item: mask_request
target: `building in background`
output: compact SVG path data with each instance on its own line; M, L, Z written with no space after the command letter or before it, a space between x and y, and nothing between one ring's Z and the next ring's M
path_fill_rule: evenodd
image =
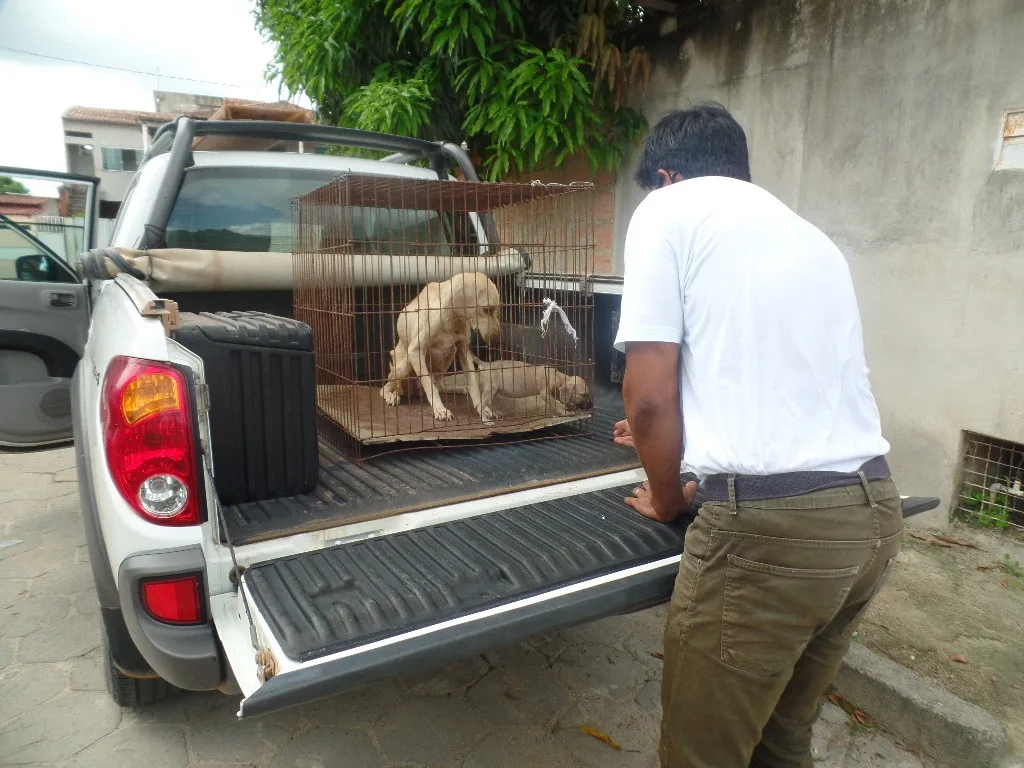
M26 194L8 193L0 194L0 252L0 279L16 279L17 257L38 254L38 248L25 237L23 232L27 232L61 257L68 260L81 251L84 245L83 231L85 194L76 194L75 186L62 184L52 186L52 194Z
M0 214L5 216L22 225L31 224L40 216L55 216L59 214L57 198L53 198L23 194L0 194Z
M265 119L267 112L287 114L289 120L297 122L312 122L312 113L288 103L266 104L254 101L161 91L154 91L155 112L72 106L63 114L63 125L68 173L99 177L100 181L99 204L99 218L111 220L115 218L134 174L139 167L158 128L178 116L188 116L196 119L225 118ZM100 230L101 240L106 227L101 223Z

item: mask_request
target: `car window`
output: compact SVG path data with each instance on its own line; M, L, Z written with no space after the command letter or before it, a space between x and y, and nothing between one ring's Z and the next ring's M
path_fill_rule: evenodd
M186 176L166 228L167 247L256 252L293 252L295 248L292 220L292 200L329 181L336 173L329 171L299 171L292 169L195 169ZM346 217L333 216L309 224L314 241L334 241L339 229L345 229L344 240L351 241L360 252L394 254L425 252L440 255L447 252L445 228L435 212L371 208L352 209Z
M28 235L15 223L0 218L0 279L37 282L72 283L78 281L66 266Z

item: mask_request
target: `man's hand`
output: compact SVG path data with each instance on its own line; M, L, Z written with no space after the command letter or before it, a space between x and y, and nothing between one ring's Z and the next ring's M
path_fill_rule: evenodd
M635 448L633 437L629 425L628 420L624 419L614 424L613 440L615 444Z
M635 488L632 496L625 499L625 503L645 517L662 522L671 522L689 510L695 497L697 489L697 482L691 481L681 488L681 499L667 504L674 504L675 508L667 507L665 503L654 500L648 482L645 481L643 485Z

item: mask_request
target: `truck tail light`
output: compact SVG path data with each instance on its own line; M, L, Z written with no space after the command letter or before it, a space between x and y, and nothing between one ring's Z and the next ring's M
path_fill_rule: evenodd
M176 624L197 624L203 621L202 602L199 575L192 575L142 580L140 587L142 604L149 615L162 622Z
M137 513L149 522L171 526L193 525L201 522L193 424L187 385L183 373L169 364L126 357L114 357L106 372L102 402L102 417L107 464L121 494Z

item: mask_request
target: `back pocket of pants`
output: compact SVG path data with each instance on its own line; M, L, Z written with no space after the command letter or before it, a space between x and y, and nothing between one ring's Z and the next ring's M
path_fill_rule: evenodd
M729 554L725 581L722 623L721 656L723 661L742 670L766 676L782 673L794 664L811 637L834 617L843 605L860 571L858 566L836 569L803 569L784 567L748 560Z

